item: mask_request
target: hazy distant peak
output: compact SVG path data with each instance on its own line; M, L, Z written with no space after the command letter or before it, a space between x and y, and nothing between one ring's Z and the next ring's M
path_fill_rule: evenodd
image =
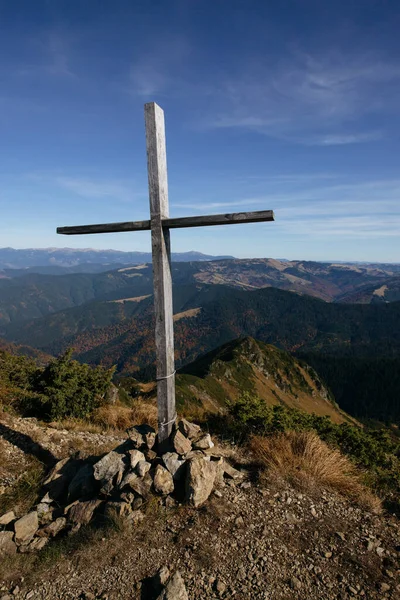
M111 249L101 250L90 248L77 249L71 248L38 248L16 249L8 247L6 248L0 248L0 269L10 269L47 266L70 267L85 264L140 264L152 262L152 257L150 252L125 252ZM172 260L178 262L201 261L228 259L234 258L231 256L214 256L195 251L190 251L179 253L172 253Z

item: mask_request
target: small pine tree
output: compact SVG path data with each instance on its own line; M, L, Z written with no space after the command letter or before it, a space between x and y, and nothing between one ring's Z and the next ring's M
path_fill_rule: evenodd
M110 386L114 369L106 370L101 367L92 368L86 364L81 364L72 358L73 349L69 349L56 360L50 363L38 376L35 387L41 398L43 417L55 420L67 417L78 418L86 418L103 403L107 392Z

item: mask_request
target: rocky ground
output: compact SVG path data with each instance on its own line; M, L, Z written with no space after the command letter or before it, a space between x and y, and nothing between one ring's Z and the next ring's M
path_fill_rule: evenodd
M229 479L199 509L184 505L163 506L157 501L147 503L144 520L136 525L110 531L97 530L87 544L82 536L81 545L61 552L51 559L46 547L46 561L31 555L17 555L19 562L14 567L12 578L0 582L0 600L23 599L142 599L156 597L149 579L163 566L181 573L190 599L297 599L400 598L400 530L398 520L389 515L378 516L361 510L328 490L312 494L294 489L284 482L272 481L260 484L250 464L244 466L249 476L244 480ZM26 438L35 437L35 443L59 458L63 457L68 446L72 453L75 437L82 444L78 432L62 431L61 436L64 442L55 442L52 432L36 423L18 420L7 421L1 435L7 435L7 444L13 445L11 430L15 432L18 453L29 454L33 447L23 448L25 439L17 436L19 430ZM85 442L91 446L97 443L108 448L118 445L123 437L102 435L85 433ZM18 564L23 571L22 580L18 570Z

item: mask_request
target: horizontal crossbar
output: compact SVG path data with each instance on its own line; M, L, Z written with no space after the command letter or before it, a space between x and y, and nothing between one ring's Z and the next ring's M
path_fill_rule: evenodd
M151 223L149 219L144 221L128 222L122 222L103 224L86 225L76 226L58 227L56 231L59 234L69 235L84 234L109 233L131 231L151 230Z
M203 226L222 225L274 221L274 214L272 210L265 211L232 213L212 215L162 219L162 223L163 227L170 228L183 228ZM67 235L105 233L151 230L151 220L128 222L62 227L57 227L57 233Z

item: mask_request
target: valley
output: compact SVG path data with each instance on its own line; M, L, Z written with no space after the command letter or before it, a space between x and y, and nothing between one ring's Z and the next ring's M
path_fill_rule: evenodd
M304 359L322 376L339 405L357 418L372 418L397 422L400 418L400 409L397 401L400 385L397 375L400 358L400 303L396 301L400 275L397 265L352 265L266 259L231 260L173 263L175 330L175 355L177 367L188 365L203 355L237 339L248 336ZM143 381L154 379L153 305L151 264L138 264L103 272L54 275L33 272L0 280L0 334L5 343L17 344L20 352L57 356L72 347L79 361L110 368L115 364L118 375L131 376Z
M398 297L400 271L396 265L359 265L322 263L302 261L281 261L273 259L233 259L229 260L206 260L199 262L174 262L172 269L174 285L222 285L244 290L253 290L265 287L273 287L319 298L327 302L357 302L357 298L363 303L395 301ZM152 265L142 263L115 269L106 267L104 272L67 273L56 275L30 269L28 273L12 271L0 281L0 334L5 327L27 320L43 317L65 309L81 306L90 301L122 300L127 298L138 297L152 293Z

